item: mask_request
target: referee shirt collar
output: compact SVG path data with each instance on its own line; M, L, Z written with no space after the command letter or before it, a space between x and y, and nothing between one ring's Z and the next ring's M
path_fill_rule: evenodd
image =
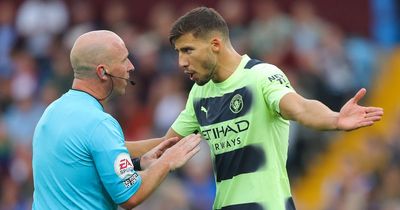
M97 98L96 98L91 94L85 91L77 89L72 88L67 92L73 95L82 95L80 96L86 95L89 100L89 97L91 101L95 102L95 104L104 111L104 107L103 106Z

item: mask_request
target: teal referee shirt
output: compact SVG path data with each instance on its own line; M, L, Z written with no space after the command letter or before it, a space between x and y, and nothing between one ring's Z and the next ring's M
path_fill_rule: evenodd
M33 209L86 209L117 209L117 205L127 201L139 188L141 184L141 177L135 171L125 144L122 130L118 122L111 116L104 112L102 105L92 96L87 93L76 90L70 90L47 108L37 125L33 139L33 174L34 182Z

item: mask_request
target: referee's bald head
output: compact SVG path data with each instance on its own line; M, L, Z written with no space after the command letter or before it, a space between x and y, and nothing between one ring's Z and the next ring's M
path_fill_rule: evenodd
M70 56L70 60L74 73L74 78L84 78L91 77L95 76L95 71L96 66L107 61L112 61L114 52L120 48L125 46L124 42L118 35L111 31L105 30L98 30L85 33L78 37L73 46L71 50Z

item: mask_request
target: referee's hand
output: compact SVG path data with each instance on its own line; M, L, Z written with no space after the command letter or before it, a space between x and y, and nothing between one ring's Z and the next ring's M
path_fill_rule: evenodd
M163 141L158 145L143 155L140 159L140 163L142 170L146 169L156 160L169 148L174 145L179 141L179 138L175 137L172 138L168 139L167 139Z

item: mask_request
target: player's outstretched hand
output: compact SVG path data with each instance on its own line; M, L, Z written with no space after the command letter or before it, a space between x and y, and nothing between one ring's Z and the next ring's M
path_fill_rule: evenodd
M383 109L379 107L366 107L358 105L359 100L363 98L366 93L366 89L362 88L357 92L355 96L348 101L341 109L339 115L337 123L337 128L340 130L344 130L348 131L356 129L367 126L371 126L377 121L381 120L383 113Z
M182 166L192 157L197 153L200 149L201 136L198 134L192 134L182 139L177 143L165 151L160 158L161 159L165 159L162 161L166 161L169 165L171 171L181 167Z
M164 153L167 149L176 144L179 140L179 138L175 137L172 138L164 140L158 145L146 153L142 156L140 162L142 170L147 168Z

